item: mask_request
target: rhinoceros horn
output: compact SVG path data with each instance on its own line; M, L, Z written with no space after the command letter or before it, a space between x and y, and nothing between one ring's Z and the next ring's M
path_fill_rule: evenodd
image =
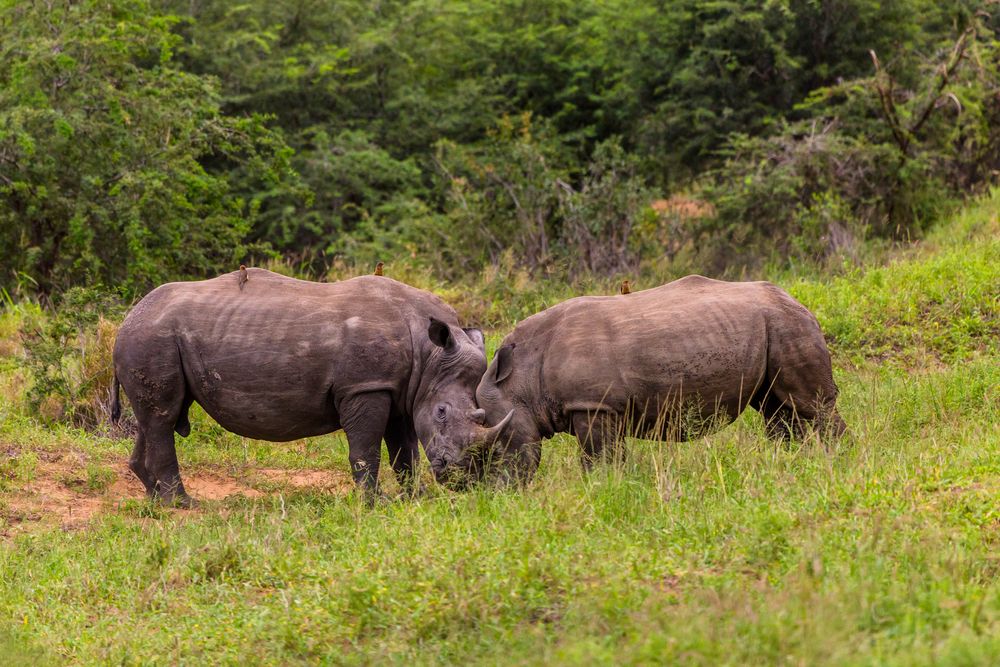
M496 443L500 438L502 433L510 422L514 413L513 409L501 420L496 425L489 427L478 427L474 442L480 447L490 447Z

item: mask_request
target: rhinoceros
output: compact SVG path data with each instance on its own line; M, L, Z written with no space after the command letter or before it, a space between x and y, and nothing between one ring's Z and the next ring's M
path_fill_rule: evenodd
M697 276L689 276L656 288L614 296L587 296L570 299L525 319L503 340L477 389L477 403L487 411L487 423L497 423L513 409L513 417L494 447L484 449L480 456L492 456L514 477L529 480L539 462L541 440L561 431L577 435L585 468L602 455L619 450L625 433L658 440L689 440L731 422L748 406L762 413L770 436L782 438L800 434L810 422L821 432L839 436L846 428L835 406L838 391L833 379L830 355L816 318L785 291L768 282L724 282Z
M481 330L460 328L455 311L434 295L384 277L365 276L334 283L318 283L289 278L262 269L241 270L206 281L168 283L155 289L134 307L121 325L114 347L113 419L120 417L119 385L129 398L139 427L129 465L151 496L183 505L191 504L180 477L173 436L190 434L189 408L195 401L225 429L243 436L278 442L345 430L354 480L367 493L376 492L383 437L399 481L410 484L422 441L435 476L446 481L462 468L465 454L472 444L492 439L500 430L484 428L485 413L474 404L474 390L487 365Z

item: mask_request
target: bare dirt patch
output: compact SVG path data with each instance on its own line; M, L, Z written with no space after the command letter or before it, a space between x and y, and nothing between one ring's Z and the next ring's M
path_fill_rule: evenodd
M290 469L266 468L255 471L259 476L270 482L301 489L313 488L342 493L348 493L353 487L352 481L345 473L329 470Z
M67 530L82 529L98 515L116 511L124 502L144 500L144 489L123 461L101 465L100 470L104 477L96 481L88 477L85 457L79 453L39 452L37 465L30 479L0 494L0 537L8 537L33 529L57 526ZM219 501L238 496L256 498L264 496L275 487L302 490L312 489L326 493L347 493L353 487L349 476L342 472L327 470L265 468L247 471L238 475L215 469L188 469L181 472L186 488L195 499L205 501ZM255 488L261 482L264 489Z
M200 472L194 471L190 474L182 474L186 489L194 498L202 500L222 500L232 496L240 495L251 498L259 497L263 494L256 489L247 486L241 481L213 472Z

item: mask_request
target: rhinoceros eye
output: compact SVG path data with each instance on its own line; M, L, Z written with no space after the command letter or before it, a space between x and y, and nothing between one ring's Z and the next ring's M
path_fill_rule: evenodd
M439 404L435 407L434 416L435 420L442 422L446 420L447 414L447 406L444 404Z

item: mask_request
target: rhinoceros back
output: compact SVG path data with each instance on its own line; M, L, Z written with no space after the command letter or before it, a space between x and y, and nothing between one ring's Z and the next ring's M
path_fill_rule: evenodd
M815 328L806 335L815 336L819 330L810 314L780 289L768 283L727 283L693 275L663 286L626 295L583 297L568 300L523 321L506 342L516 342L520 362L540 369L547 399L561 406L564 411L593 410L624 411L628 405L654 410L683 396L697 396L707 413L723 409L737 415L767 378L769 328L774 318L788 318L791 309L799 309L793 316Z
M425 325L427 312L447 321L457 320L452 310L431 295L383 277L370 276L329 284L300 281L257 269L248 269L242 285L239 271L206 281L168 284L153 291L132 310L121 328L115 350L116 372L131 399L154 401L157 383L169 387L178 372L183 376L184 390L226 429L246 436L272 440L287 440L330 432L340 427L336 406L343 397L369 391L390 391L396 404L405 406L415 357L412 325Z

